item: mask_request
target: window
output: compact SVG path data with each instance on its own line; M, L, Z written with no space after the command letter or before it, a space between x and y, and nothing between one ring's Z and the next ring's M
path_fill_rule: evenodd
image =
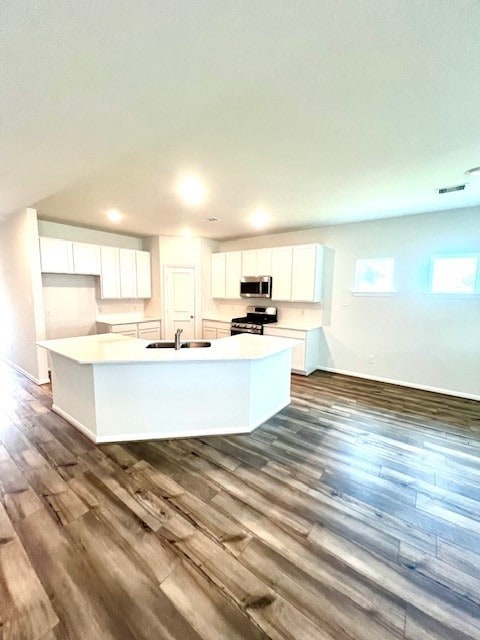
M471 255L440 257L433 257L431 267L431 281L430 292L436 294L465 294L470 295L480 292L479 281L479 255Z
M377 259L357 259L355 271L355 288L354 293L394 293L394 258L385 258Z

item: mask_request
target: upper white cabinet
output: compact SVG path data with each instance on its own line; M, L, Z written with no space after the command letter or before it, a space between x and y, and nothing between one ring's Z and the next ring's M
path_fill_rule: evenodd
M322 293L323 263L324 247L318 244L310 244L276 247L238 252L216 253L212 254L212 298L239 298L239 281L241 276L272 276L272 301L320 302Z
M321 300L322 288L323 266L323 246L318 244L310 244L293 246L292 261L292 291L291 300L302 302L318 302Z
M226 283L225 290L225 298L230 299L240 298L240 282L241 276L242 252L237 251L235 252L229 252L225 254L225 279Z
M211 270L211 294L213 298L226 298L226 253L212 253Z
M130 249L119 249L120 271L120 294L121 298L137 298L136 270L136 260L135 251Z
M272 249L271 258L272 268L271 272L272 278L272 299L279 301L290 301L292 294L292 255L293 247L288 246L276 247Z
M112 298L117 299L121 297L120 292L120 270L119 249L115 247L101 246L101 276L100 280L101 290L101 299Z
M139 298L151 298L151 266L150 253L147 251L135 251L136 263L136 274L137 296Z
M73 273L73 251L72 242L54 238L40 237L41 268L42 272L51 273Z
M241 276L267 276L271 275L272 265L272 249L268 248L263 249L242 251L242 263Z
M73 242L73 260L74 272L75 274L100 275L101 271L100 246L91 244Z
M76 242L53 238L41 237L40 242L41 270L46 273L53 273L95 275L100 275L100 282L101 298L151 298L151 268L149 252Z

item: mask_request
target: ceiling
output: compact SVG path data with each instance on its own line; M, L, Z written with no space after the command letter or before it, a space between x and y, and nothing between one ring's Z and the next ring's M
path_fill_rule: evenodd
M439 196L434 189L465 182L464 170L480 164L480 6L478 0L428 0L405 2L394 0L159 0L40 1L0 3L0 213L4 215L26 206L36 206L40 218L137 235L176 235L188 233L217 239L476 205L480 203L480 179L471 179L465 191ZM205 205L192 209L181 203L174 189L179 174L193 172L204 180L209 193ZM266 228L255 231L248 217L260 205L271 214ZM109 223L104 214L113 207L125 215L120 224ZM217 223L203 222L209 216L221 218Z

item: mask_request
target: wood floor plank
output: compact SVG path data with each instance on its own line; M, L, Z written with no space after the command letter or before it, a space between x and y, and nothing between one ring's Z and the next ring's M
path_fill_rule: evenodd
M480 402L328 373L292 377L292 404L249 435L95 445L51 411L50 385L38 387L0 362L0 639L5 640L239 640L480 640Z

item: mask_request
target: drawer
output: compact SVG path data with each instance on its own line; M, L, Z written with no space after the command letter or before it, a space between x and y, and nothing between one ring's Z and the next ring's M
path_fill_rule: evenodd
M138 325L138 329L141 330L147 329L158 330L160 329L160 321L149 321L147 322L139 322Z
M264 327L264 334L267 335L278 337L290 338L300 340L306 340L306 336L307 332L302 330L281 329L272 327Z
M136 335L137 329L137 325L138 324L135 323L131 324L111 325L111 332L113 333L117 333L134 332Z

